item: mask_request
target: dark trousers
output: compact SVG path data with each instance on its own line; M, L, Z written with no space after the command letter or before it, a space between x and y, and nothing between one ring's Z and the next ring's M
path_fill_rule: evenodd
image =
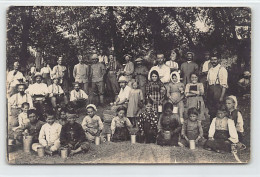
M209 111L209 113L211 121L212 121L213 118L216 117L217 110L220 104L221 104L219 100L221 96L222 90L222 86L218 85L209 85L208 88L207 93L208 91L207 96L207 104Z

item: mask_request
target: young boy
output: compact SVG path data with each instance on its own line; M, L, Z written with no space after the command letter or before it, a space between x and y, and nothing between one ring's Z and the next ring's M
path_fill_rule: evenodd
M74 154L82 152L82 151L87 152L89 149L89 143L87 142L86 141L85 133L80 124L75 122L76 120L77 115L75 113L71 111L72 112L67 113L67 123L62 127L60 136L61 148L68 148L69 152L70 155L74 155Z
M59 112L59 116L58 123L62 125L63 127L67 122L67 109L65 108L61 108Z
M90 103L92 102L92 98L94 95L98 95L100 100L100 103L101 105L104 104L104 83L103 78L105 74L105 68L104 64L98 62L98 56L97 54L93 54L91 60L92 58L91 73L90 77L91 79L91 94Z
M223 104L217 111L217 117L212 120L211 124L209 129L208 140L205 144L205 149L209 150L213 150L219 153L220 152L230 152L231 150L231 144L236 143L238 143L238 136L234 121L233 120L226 117L227 113L226 108Z
M87 113L88 115L83 119L82 123L82 127L85 132L86 137L88 141L92 141L93 142L95 138L95 136L99 136L104 126L103 127L103 122L102 122L100 117L96 115L95 114L97 110L96 106L92 104L90 104L85 108L87 109Z
M54 151L55 153L60 147L60 134L62 126L58 123L55 122L55 118L54 113L53 111L48 111L46 114L46 123L42 127L39 134L39 143L34 143L32 149L37 152L37 148L40 147L45 147L45 152L50 155L52 155Z
M28 111L28 118L30 121L28 125L24 131L24 135L25 134L32 136L33 136L33 140L32 143L38 143L39 131L40 133L41 128L44 124L45 123L39 120L38 121L38 117L36 113L35 109L31 109L29 110Z
M74 85L74 89L71 91L70 96L70 104L72 107L77 109L78 108L84 107L86 104L87 98L88 100L88 95L82 90L80 88L79 83L75 82Z

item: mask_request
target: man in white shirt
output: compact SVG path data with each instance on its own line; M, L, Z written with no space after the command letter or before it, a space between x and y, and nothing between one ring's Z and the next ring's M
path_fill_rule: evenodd
M228 85L227 81L228 75L227 71L224 67L219 64L221 62L220 61L217 55L215 53L211 58L210 63L211 61L212 66L209 70L207 76L208 87L207 92L207 104L209 111L209 113L211 120L216 116L218 106L223 102L225 95L227 87L228 89Z
M25 93L25 89L26 85L25 83L21 83L17 85L17 87L18 93L14 94L8 101L8 120L10 124L12 121L11 119L17 120L18 116L19 112L20 114L22 104L25 102L29 103L31 109L33 106L33 104L32 99L30 95Z
M78 59L79 63L78 64L74 66L73 72L73 76L75 80L76 83L77 81L82 89L83 87L83 89L87 94L88 92L88 79L89 75L90 71L89 73L89 68L85 63L84 65L82 56L79 56Z
M79 83L75 82L74 84L74 88L70 93L70 103L69 103L71 107L76 109L79 108L84 107L86 104L88 97L88 96L84 91L80 89Z
M59 57L57 61L57 64L59 64L53 67L52 76L54 76L54 75L59 78L60 84L66 94L68 91L68 72L66 66L62 65L63 61L63 58L61 57Z
M7 75L7 96L8 98L12 96L14 93L15 95L16 90L16 86L17 84L25 82L26 80L22 73L19 70L18 72L19 66L19 62L14 62L14 70L10 71Z
M48 92L48 88L46 84L41 82L43 78L42 75L40 73L36 73L34 77L34 78L36 82L33 84L28 86L30 87L25 91L33 98L33 103L38 113L40 120L44 121L44 117L43 116L45 107L45 103L46 99L47 98L49 94Z
M122 105L126 107L127 109L127 103L131 89L132 88L127 85L128 81L126 77L125 76L121 76L118 81L121 89L120 90L119 94L115 102L114 102L112 107L111 108L112 111L116 111L118 107L122 106Z
M165 58L164 59L164 54L157 54L157 58L158 64L157 66L153 66L150 70L148 76L148 80L151 80L150 75L151 71L156 70L159 74L159 75L161 82L166 83L168 83L170 80L170 67L168 67L168 66L164 64Z

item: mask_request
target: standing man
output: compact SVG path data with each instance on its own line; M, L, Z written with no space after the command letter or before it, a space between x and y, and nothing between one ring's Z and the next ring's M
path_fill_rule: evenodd
M187 51L186 56L187 61L181 64L181 77L182 75L184 85L187 86L185 85L191 82L191 73L198 72L199 68L197 64L194 62L193 61L194 57L194 53L192 52L188 52Z
M8 98L12 96L12 95L16 93L16 86L17 84L25 82L26 80L22 73L18 70L19 68L19 64L20 66L19 62L14 62L14 66L13 64L14 70L10 71L7 75L7 96Z
M89 101L92 102L92 99L94 95L98 95L99 96L100 104L103 105L104 103L104 83L103 78L106 71L105 68L104 64L98 62L99 60L98 56L97 54L93 54L91 57L92 61L91 70L90 78L91 76L91 92L90 96L91 96Z
M211 60L210 61L212 65L212 68L209 69L207 76L208 85L207 94L208 107L211 121L216 115L218 106L219 106L221 102L223 102L226 91L226 90L228 87L227 78L228 80L228 73L226 69L222 66L220 65L220 61L217 55L215 54L211 56Z
M88 81L89 67L85 64L84 64L82 56L79 56L78 59L79 63L78 64L74 66L73 72L73 76L75 80L75 82L79 83L80 87L81 89L82 87L86 94L87 92L88 94Z
M158 55L157 53L157 60L158 64L157 66L153 66L150 70L148 76L148 80L151 80L150 75L150 73L154 70L156 70L159 74L160 79L164 84L169 82L170 80L170 67L169 67L164 63L165 61L164 54L159 53Z
M67 70L66 66L64 66L62 65L63 61L62 57L59 57L57 61L57 64L59 65L54 66L53 70L53 74L52 75L57 77L59 79L61 87L62 87L65 93L68 92L68 80L67 76L66 72L67 74Z

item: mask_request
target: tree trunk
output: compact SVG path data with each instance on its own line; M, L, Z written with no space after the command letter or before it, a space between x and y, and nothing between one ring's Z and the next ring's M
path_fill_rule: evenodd
M22 72L23 71L25 71L27 63L27 62L29 55L28 50L29 34L30 24L31 26L32 7L28 7L28 13L27 15L27 11L26 7L25 10L22 14L21 16L22 26L23 24L21 39L22 44L21 45L20 62Z

